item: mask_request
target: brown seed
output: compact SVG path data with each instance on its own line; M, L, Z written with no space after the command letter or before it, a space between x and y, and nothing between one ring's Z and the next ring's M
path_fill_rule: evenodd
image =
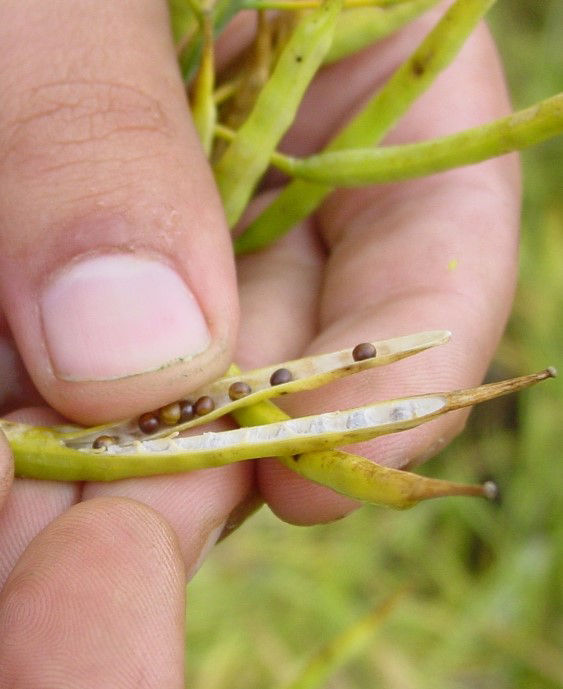
M150 434L155 432L159 429L160 425L159 419L157 415L153 412L148 412L141 415L138 420L138 425L141 431L146 434Z
M194 409L195 413L199 416L202 416L207 414L214 410L215 404L212 398L208 396L202 396L195 402Z
M251 387L246 383L242 381L238 381L229 386L228 394L231 400L237 400L242 398L246 396L252 392Z
M101 435L94 440L92 446L95 449L107 449L111 445L117 443L117 438L113 436L105 435Z
M180 403L180 423L184 423L193 419L195 415L194 404L192 400L182 400Z
M291 372L286 368L280 368L273 372L270 378L270 384L273 386L282 384L287 383L293 380L293 376Z
M174 426L179 422L181 414L181 410L179 402L174 402L163 407L159 409L158 414L160 422L168 426Z
M376 357L376 349L373 344L368 342L364 342L357 345L353 348L352 354L354 361L359 361L368 359Z

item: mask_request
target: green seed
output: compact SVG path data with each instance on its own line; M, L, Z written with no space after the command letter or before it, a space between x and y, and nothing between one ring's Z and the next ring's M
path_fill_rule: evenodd
M242 398L246 396L252 392L251 387L246 383L242 381L237 381L230 386L228 392L229 398L232 400L237 400Z
M158 414L160 422L168 426L173 426L177 424L180 420L181 416L181 408L180 403L174 402L159 409Z

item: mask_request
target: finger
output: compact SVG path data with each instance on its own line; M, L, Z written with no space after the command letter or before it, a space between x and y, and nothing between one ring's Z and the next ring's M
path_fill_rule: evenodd
M11 485L13 470L12 458L10 448L3 434L0 431L0 519L1 521L2 508Z
M183 686L184 628L184 572L174 535L164 521L149 508L127 500L99 500L77 505L55 521L33 541L16 566L0 595L0 688L16 687L38 689L55 686L61 689L100 689L111 686L120 689L137 687L179 689Z
M230 241L212 178L188 115L184 89L177 67L168 25L167 4L162 0L91 3L84 6L65 0L46 3L7 1L0 5L0 38L3 48L0 70L0 158L0 300L27 367L42 396L66 416L87 423L127 416L169 401L227 368L234 341L237 316L236 295Z
M321 304L321 332L310 351L328 351L368 340L436 328L449 328L454 334L451 344L331 387L330 395L326 390L307 393L290 402L292 412L301 415L333 408L346 408L381 399L456 388L477 383L481 379L502 332L509 311L515 280L519 212L517 163L511 157L405 184L335 194L319 214L321 231L331 251ZM452 67L446 71L395 131L394 142L429 137L504 114L508 105L494 49L484 31L479 31ZM260 484L266 487L272 507L287 520L304 523L343 515L344 502L316 486L302 483L285 469L261 464L259 471ZM389 466L404 467L437 453L462 426L466 415L458 412L416 429L356 446L352 450Z
M149 506L161 515L173 529L177 536L180 552L184 560L188 578L194 575L221 534L230 514L246 499L252 488L252 463L245 462L218 469L213 469L191 472L178 475L125 480L107 484L92 483L84 485L83 498L115 496L131 498Z
M241 326L236 351L236 361L245 370L299 357L318 332L317 317L325 256L325 252L312 222L304 222L275 244L260 251L241 256L237 260L237 270L241 311ZM248 219L257 214L272 200L273 193L267 192L256 199L249 210Z
M34 538L56 518L80 499L80 488L79 484L39 480L18 479L14 481L0 513L0 589L30 541ZM11 420L40 425L60 423L61 418L50 410L37 408L29 408L12 413L7 416Z
M4 416L9 412L20 407L30 405L40 405L42 401L31 381L11 336L2 322L3 318L0 313L0 415Z

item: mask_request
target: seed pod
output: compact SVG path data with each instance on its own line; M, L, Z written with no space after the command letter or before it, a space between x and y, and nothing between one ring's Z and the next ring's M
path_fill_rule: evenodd
M248 384L243 381L238 381L230 385L228 392L229 398L232 400L236 400L241 399L251 393L251 388Z
M353 348L352 354L354 361L360 361L376 357L376 348L372 343L368 342L364 342L357 345Z
M234 383L241 383L241 371L232 366L225 376L194 391L192 400L180 400L181 414L178 424L173 427L178 432L220 417L242 407L285 394L314 389L340 378L379 366L385 365L449 341L450 332L442 331L424 332L373 342L378 354L374 357L354 362L351 348L329 353L320 354L244 372L244 382L251 388L248 394L238 399L233 399L228 392ZM146 435L139 430L138 417L94 429L78 429L67 436L76 449L87 449L92 447L92 443L101 433L118 436L119 445L142 439ZM195 414L193 398L209 397L213 400L214 408L203 415ZM161 422L160 429L151 434L157 437L169 435L171 427ZM283 375L279 373L279 369L286 369Z
M215 407L215 404L212 398L208 396L202 396L195 402L194 409L195 413L199 416L203 416L213 411Z
M160 424L158 416L153 412L146 412L139 417L138 422L139 429L145 434L151 434L155 432L160 428Z
M94 440L92 444L93 449L107 449L111 445L117 443L118 439L116 437L107 435L101 435Z
M215 433L209 432L194 436L181 436L176 433L160 438L155 437L108 445L106 452L94 451L91 446L78 448L72 446L73 430L41 428L14 422L0 420L0 428L5 434L12 449L16 476L57 480L90 481L109 481L127 478L198 470L266 456L288 457L287 464L310 478L356 498L375 500L375 495L369 491L371 480L365 469L376 466L366 460L352 456L352 465L343 453L334 454L329 450L340 445L363 441L380 435L408 429L435 418L444 413L522 389L554 375L552 368L534 374L464 390L415 396L381 402L359 408L307 417L269 422L271 415L258 420L256 405L239 409L241 414L250 413L252 423L264 424ZM402 485L413 482L413 477L406 472L393 472L397 504L401 505ZM479 494L494 495L493 486L479 487ZM407 500L432 497L425 492L421 495L415 491ZM453 494L448 486L442 483L447 490L433 495ZM380 486L385 493L382 497L390 504L385 486Z
M180 403L174 402L163 407L159 409L158 413L158 417L161 423L165 424L167 426L173 426L177 424L180 420L181 416L181 408Z
M280 368L273 372L270 378L270 385L274 386L287 383L293 379L293 376L290 370L286 368Z

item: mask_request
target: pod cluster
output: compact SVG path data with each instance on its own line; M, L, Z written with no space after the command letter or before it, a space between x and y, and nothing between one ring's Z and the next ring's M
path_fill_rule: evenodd
M171 427L188 422L195 418L204 416L215 410L217 404L210 395L203 395L194 401L189 399L173 402L156 410L143 413L137 418L137 426L144 435L151 435L166 427ZM242 380L237 380L229 386L227 393L230 400L234 401L242 399L252 393L252 389L248 383ZM377 348L372 344L367 342L358 344L352 351L352 357L355 362L375 357ZM291 382L294 378L293 374L288 368L282 367L277 369L270 375L269 382L271 386L282 385ZM120 442L116 436L108 435L100 435L93 441L92 448L97 449L106 449L111 445Z

